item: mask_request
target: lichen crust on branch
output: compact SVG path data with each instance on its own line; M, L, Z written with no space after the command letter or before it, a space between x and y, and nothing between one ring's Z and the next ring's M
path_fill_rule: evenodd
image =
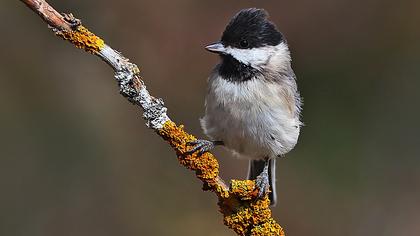
M169 142L178 155L179 162L185 167L194 171L199 179L203 182L204 189L214 191L219 199L220 212L224 215L224 224L235 231L239 235L262 235L277 235L284 236L284 232L282 228L271 216L271 210L269 209L270 201L266 195L263 199L257 199L257 191L255 187L255 181L249 180L232 180L229 189L219 178L219 165L217 159L210 153L205 153L200 156L188 152L188 143L197 139L194 136L185 132L183 125L177 126L173 121L167 121L162 128L158 130L159 135Z
M71 42L76 47L84 50L93 54L99 53L99 51L103 48L105 44L103 40L91 32L85 27L81 25L75 27L75 30L54 30L55 34L60 37Z
M256 199L257 193L255 186L255 181L247 180L232 180L230 186L229 197L219 197L219 204L220 210L224 216L224 224L235 231L239 235L277 235L284 236L284 232L281 226L272 218L270 209L269 208L270 202L267 195L262 199Z
M167 121L162 128L158 130L159 135L163 137L173 147L176 152L178 156L179 162L184 166L196 172L197 177L204 182L211 188L216 184L216 179L219 173L219 165L217 160L211 153L205 153L199 157L196 153L192 154L188 154L189 149L187 143L196 140L194 136L184 131L184 127L182 125L178 126L172 121Z

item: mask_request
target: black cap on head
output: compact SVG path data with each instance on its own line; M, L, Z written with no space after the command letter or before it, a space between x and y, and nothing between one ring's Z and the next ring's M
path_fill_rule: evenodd
M268 15L266 11L262 9L250 8L248 9L243 9L233 17L223 33L221 41L226 46L231 46L237 48L256 48L266 46L268 45L273 46L277 45L284 40L283 35L277 30L275 25L267 19Z

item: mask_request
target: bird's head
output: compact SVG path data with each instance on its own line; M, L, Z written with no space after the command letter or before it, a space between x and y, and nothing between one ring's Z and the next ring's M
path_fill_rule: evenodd
M267 19L268 15L266 11L262 9L251 8L244 9L237 13L231 20L224 31L220 41L206 46L207 50L214 53L218 53L222 58L224 63L231 63L230 68L238 70L242 66L244 69L259 70L263 67L268 65L272 58L274 63L283 63L290 60L289 52L286 41L282 33L278 31L275 25Z

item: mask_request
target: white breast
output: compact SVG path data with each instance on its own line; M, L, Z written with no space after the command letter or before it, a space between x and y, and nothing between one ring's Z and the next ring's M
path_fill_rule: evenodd
M212 76L209 80L209 88L206 100L206 111L205 115L201 120L201 124L204 131L212 140L224 141L226 147L240 156L252 159L272 158L283 155L292 149L296 144L299 134L300 125L299 118L293 110L293 105L290 104L289 89L278 82L269 82L261 78L257 78L242 82L230 82L218 76Z

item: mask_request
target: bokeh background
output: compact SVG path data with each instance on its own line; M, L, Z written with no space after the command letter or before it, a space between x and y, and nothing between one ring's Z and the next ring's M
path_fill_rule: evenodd
M151 93L164 99L173 120L186 125L188 131L203 137L198 120L202 114L207 75L218 60L217 56L205 52L203 46L218 39L230 17L240 9L253 6L265 8L289 41L300 90L304 100L303 119L305 123L299 143L293 151L277 163L279 204L272 212L289 235L349 235L416 236L420 234L420 92L420 13L420 2L416 0L395 1L375 0L230 1L162 0L134 1L126 0L58 1L51 2L61 12L72 12L97 34L141 67L143 75ZM98 59L55 37L47 28L43 21L20 2L1 0L0 5L0 182L0 235L14 236L177 235L234 235L223 224L216 205L217 199L213 194L200 191L201 185L191 172L180 167L171 149L156 135L145 127L140 111L120 96L110 68ZM248 162L230 158L229 153L217 149L223 178L244 178Z

